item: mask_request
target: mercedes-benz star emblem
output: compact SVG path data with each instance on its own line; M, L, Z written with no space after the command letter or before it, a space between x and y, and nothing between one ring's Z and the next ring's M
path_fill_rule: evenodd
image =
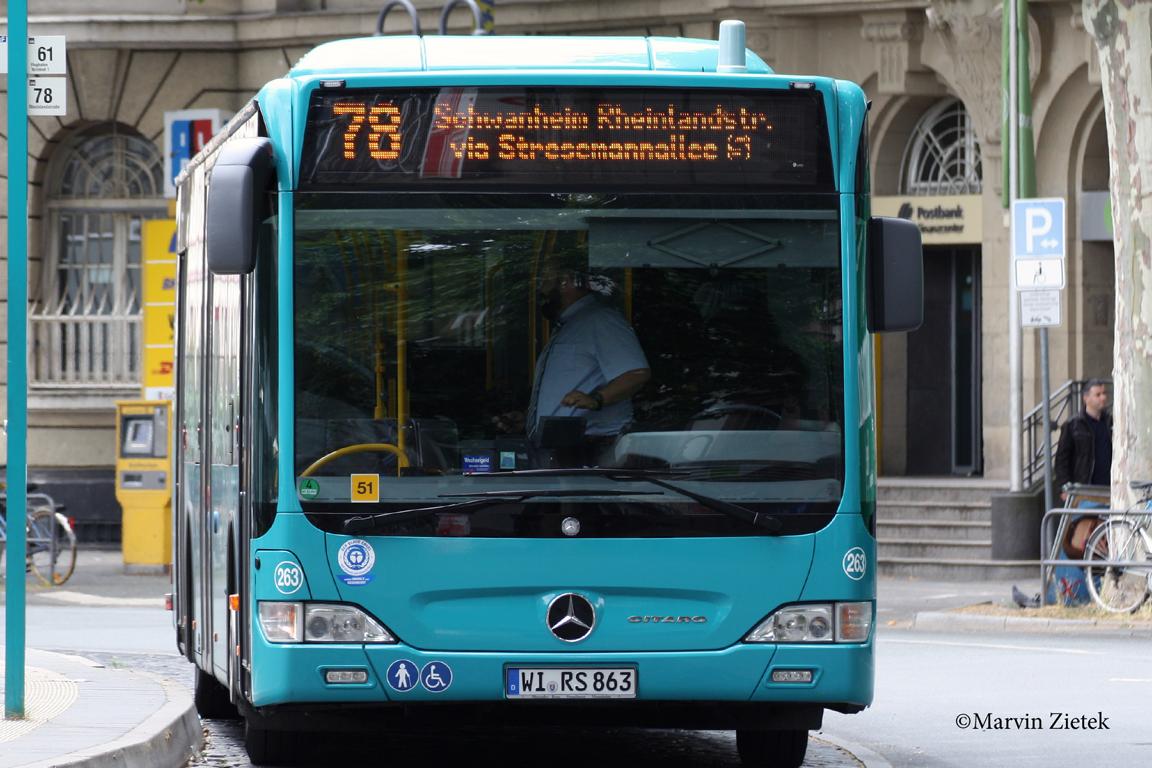
M581 523L577 518L571 517L567 517L562 522L561 528L563 533L569 537L578 535L581 529Z
M590 602L583 596L573 593L565 593L557 597L550 603L547 613L547 626L557 638L565 642L578 642L586 638L592 631L595 625L595 610Z

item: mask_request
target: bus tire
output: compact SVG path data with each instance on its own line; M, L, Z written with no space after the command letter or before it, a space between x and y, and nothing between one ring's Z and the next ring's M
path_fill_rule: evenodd
M228 689L212 676L197 667L195 671L194 704L198 715L203 718L214 719L239 719L239 712L231 701Z
M737 749L742 765L751 768L800 768L805 758L808 740L808 731L800 729L788 730L736 730Z
M260 727L255 716L245 718L245 747L252 765L291 765L300 759L297 749L298 745L295 733L287 731L277 731Z

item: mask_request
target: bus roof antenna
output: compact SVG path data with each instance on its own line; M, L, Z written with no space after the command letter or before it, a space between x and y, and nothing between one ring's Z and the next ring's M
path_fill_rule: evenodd
M390 0L383 8L380 12L377 18L375 35L380 36L384 34L384 28L385 20L388 14L394 7L399 6L403 7L408 13L412 22L413 34L417 36L422 35L418 14L410 0Z
M474 18L474 28L471 35L487 35L491 32L483 27L483 15L481 10L475 0L449 0L444 6L441 13L439 25L439 30L441 35L447 35L447 23L450 15L457 5L464 4L468 6L472 13Z
M745 23L739 20L722 20L719 27L719 51L717 72L747 72Z

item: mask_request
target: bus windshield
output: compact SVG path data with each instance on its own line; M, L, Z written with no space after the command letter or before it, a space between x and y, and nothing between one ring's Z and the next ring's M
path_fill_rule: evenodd
M757 530L643 479L643 472L702 495L777 514L835 510L843 480L843 375L840 226L834 195L631 194L325 193L299 193L295 226L295 482L306 513L338 517L442 505L497 494L496 503L397 524L396 532L468 535L524 535L526 517L595 509L606 535L751 534ZM620 475L560 470L619 469Z

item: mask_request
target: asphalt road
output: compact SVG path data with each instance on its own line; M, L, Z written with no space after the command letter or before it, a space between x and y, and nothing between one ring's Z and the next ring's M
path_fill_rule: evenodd
M854 716L826 714L825 730L873 749L896 766L939 767L1001 766L1058 768L1063 767L1152 765L1152 728L1148 712L1152 694L1152 650L1145 639L1093 636L1004 634L988 635L962 634L943 635L881 629L877 655L877 692L873 708Z

